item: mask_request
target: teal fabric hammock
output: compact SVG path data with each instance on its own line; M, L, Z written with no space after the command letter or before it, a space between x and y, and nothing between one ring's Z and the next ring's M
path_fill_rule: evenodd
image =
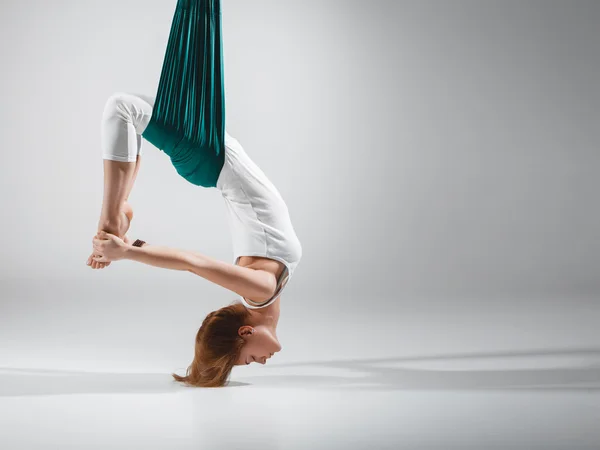
M223 55L220 0L178 0L175 11L151 119L142 136L148 141L168 155L178 173L192 184L205 187L215 187L224 161L225 110Z

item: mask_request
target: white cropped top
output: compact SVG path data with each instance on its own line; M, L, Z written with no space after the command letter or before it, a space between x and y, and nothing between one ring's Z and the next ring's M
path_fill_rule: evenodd
M283 263L285 267L278 280L275 294L268 300L259 304L240 296L240 300L248 309L259 309L270 305L278 298L291 279L302 255L302 248L291 222L287 206L278 190L259 167L252 161L238 141L225 132L225 160L217 182L217 188L221 193L225 201L233 243L233 263L237 264L241 256L257 256L269 258Z

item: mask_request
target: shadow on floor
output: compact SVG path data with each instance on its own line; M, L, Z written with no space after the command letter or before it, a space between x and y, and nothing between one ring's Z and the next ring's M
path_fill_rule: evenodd
M392 358L339 360L307 362L266 366L270 370L293 368L319 369L326 375L296 375L292 370L284 375L265 375L239 378L256 386L273 388L279 386L288 388L301 387L348 390L381 390L385 391L394 390L486 390L600 390L600 348L581 348L579 349L539 350L485 353L443 354L438 355ZM326 376L327 369L333 372L346 371L350 376ZM426 368L429 362L445 368ZM409 367L420 364L425 367ZM482 365L487 368L476 368Z
M241 387L250 385L261 388L301 388L335 390L383 391L396 390L486 390L600 390L600 349L567 349L519 352L452 354L417 357L373 359L339 360L293 363L265 366L263 376L240 377L234 372L228 388ZM173 381L169 374L151 373L104 373L34 369L0 368L0 397L52 395L125 393L171 393L188 388ZM443 370L402 366L416 363L437 362L450 367ZM481 369L467 367L483 361L497 367ZM298 371L317 371L325 374L297 374ZM462 370L451 367L456 361L461 361ZM341 371L348 375L327 375L327 370L333 373ZM539 369L540 361L546 366ZM273 371L281 373L268 374Z
M171 393L183 388L173 380L169 374L153 373L104 373L37 369L0 368L0 397L27 396L83 394L138 393Z

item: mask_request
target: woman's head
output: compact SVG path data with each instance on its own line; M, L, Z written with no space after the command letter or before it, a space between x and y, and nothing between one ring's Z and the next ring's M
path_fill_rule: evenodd
M237 359L235 365L246 365L255 362L265 364L267 360L282 348L276 336L273 328L266 324L258 324L254 325L244 325L238 331L238 335L242 337L245 341Z
M274 330L267 325L259 313L253 313L242 304L237 302L212 312L207 315L196 335L194 360L188 368L184 377L172 373L175 380L194 386L203 387L219 387L225 385L234 366L254 362L265 363L270 356L281 349Z

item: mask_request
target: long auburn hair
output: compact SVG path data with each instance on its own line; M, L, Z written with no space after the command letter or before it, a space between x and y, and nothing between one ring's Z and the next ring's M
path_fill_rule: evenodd
M235 301L229 305L209 313L203 321L197 333L195 341L195 353L193 361L186 371L186 376L181 376L174 373L172 375L175 380L194 387L221 387L225 385L238 358L245 341L238 335L238 331L241 326L246 325L251 313L242 303Z

